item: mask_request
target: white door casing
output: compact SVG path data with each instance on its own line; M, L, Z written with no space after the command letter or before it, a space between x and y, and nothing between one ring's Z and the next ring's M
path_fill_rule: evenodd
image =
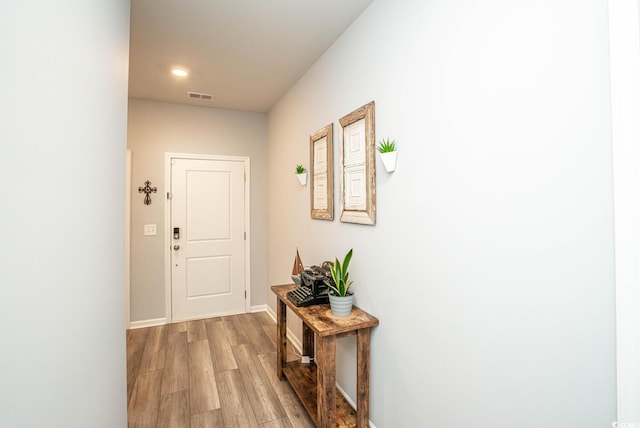
M125 300L126 322L126 327L128 330L131 326L131 306L130 302L131 278L131 185L132 163L132 150L126 150L126 161L125 178L126 182L125 191Z
M244 180L249 170L248 159L221 156L179 155L167 155L170 196L168 203L168 217L167 228L169 288L167 294L167 318L173 321L247 312L249 307L248 230L248 180ZM179 238L174 238L174 228L179 228Z

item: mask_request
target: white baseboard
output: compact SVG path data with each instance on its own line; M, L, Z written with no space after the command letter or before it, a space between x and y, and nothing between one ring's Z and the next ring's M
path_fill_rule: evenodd
M127 329L135 329L169 324L171 322L166 318L158 318L154 319L135 321L129 322ZM252 306L250 309L250 313L264 312L267 311L268 305L259 305L257 306ZM235 312L232 313L215 315L218 316L222 316L231 315L235 314ZM203 317L195 317L194 320L201 319ZM187 320L181 320L184 321L189 321Z
M156 318L158 319L153 319L137 321L133 321L129 323L128 329L135 329L156 326L163 325L168 323L168 320L165 318Z
M250 308L250 313L264 312L267 311L268 305L264 305L251 306Z
M275 321L273 322L277 322L277 317L274 311L267 305L266 306L266 310L267 314L271 316L271 318Z
M336 383L336 389L339 390L342 395L345 399L350 405L353 409L356 409L357 407L355 403L349 395L344 391L340 385ZM374 424L369 419L369 427L372 428L376 428Z
M287 328L286 336L289 341L293 346L299 354L302 354L302 345L300 339L297 338L289 328ZM267 305L265 305L267 314L270 315L273 320L277 323L277 317L274 311Z

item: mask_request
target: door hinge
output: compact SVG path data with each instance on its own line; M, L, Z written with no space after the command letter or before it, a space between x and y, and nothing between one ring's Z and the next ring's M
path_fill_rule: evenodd
M244 294L245 300L247 297L247 292L245 289Z
M246 231L244 233L244 240L246 241L247 238Z
M167 192L167 200L170 200L171 198L171 193L169 192Z

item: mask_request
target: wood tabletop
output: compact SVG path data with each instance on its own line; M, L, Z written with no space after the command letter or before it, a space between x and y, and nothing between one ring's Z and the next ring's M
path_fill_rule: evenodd
M312 329L318 336L325 336L334 335L371 327L377 326L379 323L378 319L354 305L351 314L346 317L337 317L332 314L329 304L323 304L304 307L296 307L286 296L287 292L296 288L297 284L287 284L283 285L272 286L271 289L277 296L282 301Z

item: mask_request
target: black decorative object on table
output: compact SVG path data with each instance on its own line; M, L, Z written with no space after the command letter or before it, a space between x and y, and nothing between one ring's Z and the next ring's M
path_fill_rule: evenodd
M306 269L300 274L301 284L291 291L287 292L286 297L297 307L301 307L329 303L328 287L326 281L332 281L327 275L330 271L325 267L332 262L324 262L322 267L312 265L311 269Z
M144 184L144 187L139 187L138 189L139 193L145 193L144 204L146 205L150 205L152 201L151 200L150 193L156 193L157 191L157 187L151 187L151 182L147 180Z

